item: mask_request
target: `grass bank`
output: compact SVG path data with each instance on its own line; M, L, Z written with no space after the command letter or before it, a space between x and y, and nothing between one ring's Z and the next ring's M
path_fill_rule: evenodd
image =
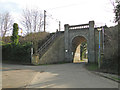
M91 71L95 71L99 70L98 65L95 63L88 63L85 65L86 69L87 69Z

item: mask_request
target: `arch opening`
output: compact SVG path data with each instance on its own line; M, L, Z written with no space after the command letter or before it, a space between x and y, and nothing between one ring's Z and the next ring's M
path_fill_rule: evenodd
M72 43L72 56L73 54L72 58L72 62L75 63L82 63L83 62L88 63L88 53L87 40L85 37L81 36L75 36L77 37L73 38Z

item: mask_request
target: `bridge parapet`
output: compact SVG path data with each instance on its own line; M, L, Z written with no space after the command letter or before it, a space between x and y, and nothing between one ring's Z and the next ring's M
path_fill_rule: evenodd
M89 28L89 24L82 24L80 25L73 25L69 26L69 30L74 30L72 29L76 30L74 29L80 29Z

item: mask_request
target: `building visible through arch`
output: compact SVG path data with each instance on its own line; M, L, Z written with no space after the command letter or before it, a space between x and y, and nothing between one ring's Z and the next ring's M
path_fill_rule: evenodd
M88 50L88 62L96 62L96 57L95 42L95 32L94 25L94 21L91 21L87 24L77 25L73 25L71 26L67 24L65 26L65 30L64 34L65 40L65 61L68 62L72 62L73 60L73 56L72 52L73 53L72 49L72 45L73 39L74 39L79 36L79 37L83 37L87 40Z

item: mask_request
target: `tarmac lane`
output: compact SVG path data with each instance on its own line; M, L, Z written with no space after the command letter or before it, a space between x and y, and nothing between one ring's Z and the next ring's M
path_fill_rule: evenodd
M118 83L100 76L96 75L89 71L84 68L84 64L76 64L70 63L72 64L66 64L56 65L52 65L46 66L44 67L49 67L45 70L46 71L42 73L38 72L36 76L26 88L118 88Z
M2 78L2 87L5 88L118 88L118 83L116 82L103 77L101 77L89 71L84 68L84 64L81 63L77 64L72 63L69 63L65 64L61 64L49 65L35 66L17 65L3 65ZM4 68L8 69L10 70L5 70Z
M19 88L24 87L29 83L30 83L32 79L36 73L35 71L31 70L6 70L8 71L3 71L2 74L2 88Z

